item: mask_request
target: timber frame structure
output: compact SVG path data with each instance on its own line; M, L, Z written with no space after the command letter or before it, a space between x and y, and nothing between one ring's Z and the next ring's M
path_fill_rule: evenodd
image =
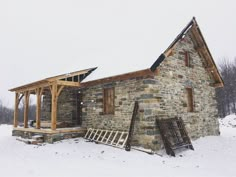
M89 69L88 69L77 71L70 73L60 75L48 78L38 81L25 85L8 90L14 92L15 92L15 98L14 119L14 128L17 128L18 124L18 108L19 104L23 97L24 97L24 128L28 128L28 120L29 102L30 94L35 94L37 99L36 106L36 129L40 129L41 127L40 119L41 115L41 99L44 92L50 90L51 96L51 131L55 131L57 127L57 104L58 98L60 94L64 87L80 87L80 82L84 79L92 72L98 68L91 68Z
M194 17L178 35L168 47L167 49L163 51L153 64L148 68L141 70L84 82L84 79L97 68L92 68L52 77L41 80L25 85L11 89L15 94L14 128L12 132L13 136L20 136L26 138L30 138L36 135L42 135L45 142L53 142L74 137L84 136L87 130L86 138L100 142L109 142L112 146L118 133L128 135L126 138L120 136L115 144L120 146L120 139L126 139L128 143L126 149L130 150L130 143L134 142L147 149L150 148L155 151L162 148L160 132L156 131L159 129L156 123L156 118L162 120L180 116L186 122L189 133L189 138L197 138L202 136L215 135L219 135L219 128L217 120L217 110L215 98L215 88L223 87L224 83L197 23ZM35 123L32 129L28 127L29 98L31 94L35 94L37 99ZM18 126L18 111L19 103L24 98L24 127ZM180 147L179 144L190 147L189 142L184 140L178 142L169 148L175 149ZM177 129L172 134L178 132L184 134L172 125L172 129ZM136 108L132 111L132 106L135 102ZM47 127L42 121L46 119ZM138 128L134 130L135 121ZM41 117L41 104L43 105ZM77 119L83 121L76 123ZM136 121L134 117L138 117ZM60 127L57 125L64 125Z

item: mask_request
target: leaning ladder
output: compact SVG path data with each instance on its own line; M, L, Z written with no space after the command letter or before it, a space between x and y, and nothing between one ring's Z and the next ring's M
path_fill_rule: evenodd
M193 146L186 130L182 118L171 118L167 119L157 119L157 124L159 128L166 151L168 155L175 156L175 152L174 151L181 148L187 148L193 150L194 150Z
M109 130L105 130L99 129L89 128L87 131L87 132L84 137L86 139L90 141L94 141L95 142L104 144L109 145L120 148L124 148L124 147L126 144L128 136L128 132L120 131Z

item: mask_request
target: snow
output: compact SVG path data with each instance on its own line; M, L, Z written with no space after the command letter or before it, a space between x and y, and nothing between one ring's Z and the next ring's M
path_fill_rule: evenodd
M160 151L161 155L151 155L135 150L128 152L124 150L100 144L91 143L81 138L66 140L52 144L44 144L40 146L36 145L28 145L16 140L16 137L11 136L12 127L8 125L0 125L0 176L5 177L11 176L38 177L55 177L86 176L117 176L115 177L133 176L137 177L142 176L186 176L190 177L201 176L211 177L222 176L236 176L236 126L236 115L231 115L220 121L221 136L212 136L201 138L193 142L194 151L186 150L178 152L176 157L167 156L164 151Z

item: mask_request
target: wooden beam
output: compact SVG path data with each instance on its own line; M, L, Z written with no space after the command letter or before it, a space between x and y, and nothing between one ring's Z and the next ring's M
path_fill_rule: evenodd
M169 56L173 55L174 51L174 47L176 46L176 44L171 47L171 48L164 52L165 57L169 57Z
M18 115L19 111L18 113L19 99L19 93L16 92L15 95L15 100L14 115L14 119L13 126L16 128L18 125Z
M19 103L21 101L24 96L24 92L23 95L22 93L19 99Z
M213 66L209 66L211 67L208 67L205 69L209 72L211 72L217 69Z
M30 92L28 91L27 90L24 94L25 98L24 105L24 128L28 128L28 118L29 104L29 100Z
M57 82L56 80L57 84L57 85L68 86L75 87L79 87L80 85L80 83L79 82L65 81L58 80Z
M65 86L58 86L57 91L57 96L58 98L60 94L64 87Z
M88 82L81 83L81 87L86 87L102 84L106 83L111 82L121 81L134 78L139 77L154 77L158 72L153 73L150 69L144 69L146 70L142 70L129 73L118 75L117 76L113 76L105 78L92 81L88 81Z
M222 87L225 85L222 83L212 83L214 84L210 84L210 86L217 88Z
M206 48L202 45L197 45L199 46L195 47L195 50L198 52L203 52L205 49Z
M52 85L51 94L51 128L52 130L56 130L57 116L57 97L58 99L57 95L58 91L57 93L57 84L55 81Z
M43 82L41 82L30 85L26 87L26 86L21 88L20 86L20 88L16 88L12 90L9 91L13 91L16 90L18 92L23 92L30 91L32 93L33 91L34 93L37 88L48 87L51 85L51 82L45 81Z
M41 117L41 99L44 88L37 88L36 91L37 100L36 107L36 129L40 129L41 127L40 119Z
M85 128L80 128L82 127L76 128L66 128L54 130L48 129L42 129L28 128L24 128L16 127L18 128L13 128L13 130L21 131L26 132L38 133L49 134L67 133L83 133L85 134L87 129Z

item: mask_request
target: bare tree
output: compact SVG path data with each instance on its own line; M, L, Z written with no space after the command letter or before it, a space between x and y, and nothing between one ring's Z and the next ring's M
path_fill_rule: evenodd
M8 107L3 105L2 101L0 99L0 124L11 124L13 123L14 111L12 108L8 108ZM31 103L33 102L31 100L29 106L29 110L28 114L29 120L35 120L36 114L36 105ZM18 111L19 113L18 117L18 121L21 123L23 123L24 119L24 103L22 100L19 105Z
M227 115L234 113L236 113L236 70L236 59L232 62L231 62L227 59L223 59L220 65L220 72L222 77L224 81L224 86L223 88L219 88L216 90L216 94L217 104L219 112L220 117L224 117Z
M12 124L13 112L13 110L9 108L7 108L7 107L3 105L2 101L0 99L0 124Z

